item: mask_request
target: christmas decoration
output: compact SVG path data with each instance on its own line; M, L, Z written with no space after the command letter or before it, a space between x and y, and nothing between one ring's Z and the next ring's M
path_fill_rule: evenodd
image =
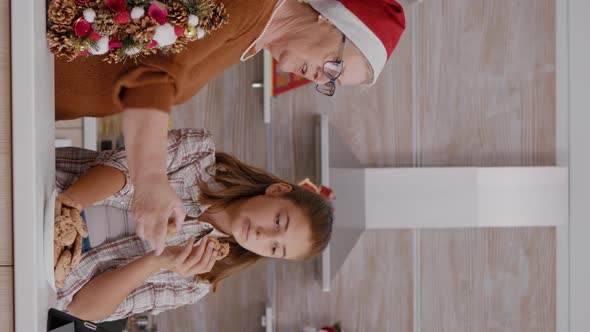
M297 184L300 186L306 189L319 194L325 198L326 199L331 199L335 198L333 190L330 188L322 185L318 186L313 183L309 178L307 178Z
M109 36L114 33L115 33L118 28L114 20L114 17L112 12L108 10L101 10L97 12L97 15L92 26L93 31L94 31L102 36Z
M183 26L187 24L188 22L189 11L186 7L179 3L173 3L170 7L170 9L168 13L168 21L172 24L176 26Z
M48 11L48 16L50 20L56 24L61 25L70 25L76 16L77 7L74 1L70 0L54 0L49 4Z
M178 53L185 49L189 42L202 38L226 24L229 17L223 4L210 0L50 0L48 7L48 25L47 38L50 51L57 56L72 60L79 56L103 56L103 60L110 63L119 63L127 60L159 53Z

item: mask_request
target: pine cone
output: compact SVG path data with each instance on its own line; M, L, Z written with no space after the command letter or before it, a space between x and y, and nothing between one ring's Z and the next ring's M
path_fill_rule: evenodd
M56 24L50 26L49 31L51 31L57 34L65 34L71 31L72 30L71 26L67 26Z
M142 17L132 21L128 24L125 30L128 35L134 40L141 43L147 43L151 41L156 31L157 23L147 16Z
M196 8L197 16L202 19L210 15L216 6L215 0L202 0L197 4Z
M104 0L91 0L85 4L84 7L87 8L91 8L95 10L96 11L104 9L106 9L106 1Z
M128 38L129 36L125 29L118 29L113 36L116 40L122 41Z
M157 49L155 48L150 48L152 49L145 47L147 48L142 49L140 55L147 56L154 55L158 53Z
M172 24L178 26L184 26L188 21L189 11L185 6L178 2L173 2L171 6L169 7L168 12L168 21Z
M175 43L167 47L163 48L163 53L168 54L177 54L185 50L189 41L190 40L186 37L178 37Z
M77 9L75 4L73 0L52 0L48 8L48 18L52 21L60 25L70 25L75 17L77 13Z
M50 52L58 56L62 56L66 57L70 60L74 59L77 55L77 51L70 37L66 35L61 35L51 32L47 32L47 38Z
M116 63L120 63L125 61L125 56L122 55L118 52L109 52L102 60L110 64Z
M110 10L101 10L97 11L97 15L92 25L92 28L94 31L102 36L109 36L115 33L118 27L114 20L114 18Z
M202 19L199 25L204 31L208 34L219 29L228 22L229 17L223 3L219 3L213 9L210 14Z

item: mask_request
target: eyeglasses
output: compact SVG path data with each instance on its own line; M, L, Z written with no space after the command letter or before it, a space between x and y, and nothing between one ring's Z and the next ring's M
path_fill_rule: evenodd
M335 92L336 86L336 81L341 75L343 70L344 64L343 60L342 60L346 38L347 37L342 33L342 42L338 54L337 60L333 61L325 61L322 67L323 74L331 80L324 84L317 84L316 89L318 92L327 96L333 96Z

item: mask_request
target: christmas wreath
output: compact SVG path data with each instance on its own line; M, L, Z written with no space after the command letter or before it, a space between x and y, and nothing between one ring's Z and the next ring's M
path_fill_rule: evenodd
M180 53L190 41L203 38L227 23L228 15L223 4L209 0L52 0L48 6L48 27L47 36L50 52L58 56L72 60L80 56L103 56L103 60L113 64L143 56L160 53Z

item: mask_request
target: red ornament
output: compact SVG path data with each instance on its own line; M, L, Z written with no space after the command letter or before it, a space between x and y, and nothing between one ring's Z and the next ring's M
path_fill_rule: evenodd
M332 332L337 332L335 328L331 327L324 327L319 331Z
M75 23L73 28L76 35L80 38L82 38L88 36L91 30L91 24L84 19L85 18L79 18Z
M154 47L158 46L158 42L154 40L152 40L147 46L148 49L154 48Z
M119 13L122 12L126 11L127 7L127 1L125 0L106 0L106 4L107 6L111 11Z
M178 37L182 37L184 34L185 28L181 26L176 26L174 27L175 35Z
M115 49L117 48L121 48L122 46L122 42L118 40L114 39L109 41L109 50Z
M75 3L80 6L84 5L90 1L91 0L74 0Z
M159 25L162 25L166 23L167 13L167 12L166 8L160 7L157 3L156 1L152 2L148 10L149 17L156 21Z
M122 12L118 13L117 13L114 18L114 19L117 24L122 24L120 25L126 24L131 20L129 12L125 11Z
M90 39L94 41L96 41L100 40L102 36L95 32L96 31L91 30L89 36Z
M333 190L330 188L322 185L318 186L313 183L309 178L304 179L306 180L301 181L298 185L308 190L316 193L319 194L326 199L334 199L335 197Z

